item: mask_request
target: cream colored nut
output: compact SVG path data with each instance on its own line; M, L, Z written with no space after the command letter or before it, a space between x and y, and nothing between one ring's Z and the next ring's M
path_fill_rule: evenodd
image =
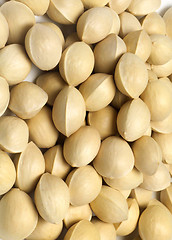
M82 126L82 127L64 141L63 152L65 160L73 167L80 167L85 166L91 162L96 156L99 150L101 142L100 135L97 129L91 126Z
M159 121L163 120L169 116L169 115L172 111L172 104L171 106L172 101L172 97L171 90L169 87L163 80L159 79L158 81L153 81L149 82L145 90L142 94L141 97L144 102L145 102L149 109L151 114L151 120L154 121Z
M89 165L83 167L81 167L74 170L69 174L66 180L66 182L69 188L70 196L70 203L75 206L81 206L87 204L91 202L97 197L101 190L102 184L102 178L101 178L93 167Z
M89 0L82 0L83 3L85 8L90 8L99 7L103 7L110 1L108 0L93 0L95 1Z
M125 140L131 142L136 140L143 136L145 132L148 128L150 125L150 112L146 104L139 98L127 102L122 106L118 114L117 119L117 127L120 134Z
M85 82L80 85L79 90L81 93L85 101L86 105L86 110L89 111L98 111L102 109L108 105L113 99L115 95L116 89L114 81L112 75L101 73L97 73L92 75L85 81Z
M126 46L123 40L115 34L109 34L105 39L98 43L96 45L94 49L95 63L95 72L99 73L103 72L101 73L113 74L115 67L119 59L126 51Z
M168 208L171 213L172 213L172 182L171 185L167 188L162 191L161 191L160 195L160 199L163 204Z
M127 9L131 2L131 0L110 0L108 4L108 6L114 10L117 14L119 14L123 12Z
M153 13L150 13L141 19L140 20L142 27L149 35L156 34L160 34L165 35L166 33L166 27L164 19L156 12L151 12Z
M142 94L146 87L148 82L148 74L145 63L139 57L132 53L125 53L120 59L116 67L115 72L115 76L114 74L116 84L118 89L124 94L129 97L133 98L137 98Z
M11 116L2 116L0 119L0 130L1 128L0 135L0 148L10 153L18 153L23 151L27 145L29 136L29 132L28 127L24 120L21 119L17 117Z
M117 112L113 107L109 106L106 107L98 111L94 112L89 112L87 117L87 121L90 126L95 127L98 131L101 137L101 139L104 139L108 137L116 134L117 132L116 120L117 118Z
M61 232L63 227L63 223L62 221L58 224L54 224L47 222L44 220L39 216L37 225L35 229L26 239L29 240L50 240L58 238Z
M44 15L47 11L49 6L50 0L38 0L40 1L36 0L15 0L22 3L29 7L35 15L41 16Z
M118 15L113 9L109 8L111 10L112 18L112 26L110 31L109 34L114 34L118 35L120 30L120 20Z
M76 86L85 81L91 74L93 70L94 66L94 55L91 49L86 43L82 42L76 42L71 45L63 52L62 57L59 64L59 69L60 73L63 78L69 85Z
M166 63L162 65L151 65L151 69L157 76L158 77L164 77L168 76L172 74L172 59Z
M16 155L14 159L14 163L16 168L16 175L17 173L16 179L15 186L28 193L32 191L33 191L37 184L41 175L45 172L45 161L41 151L40 150L33 142L29 142L27 146L22 153Z
M130 5L129 5L128 9L133 15L137 16L141 16L146 15L157 10L160 6L161 4L161 0L150 0L152 1L146 0L141 0L143 1L137 0L132 0Z
M54 71L50 72L49 72L41 74L36 80L36 84L44 90L48 95L48 103L51 107L54 103L55 99L60 91L66 86L66 84L58 72L52 72Z
M153 192L139 187L136 188L131 191L131 195L129 195L133 198L135 198L140 208L142 208L142 209L147 207L148 203L149 203L153 196Z
M28 8L25 4L15 1L7 1L9 2L5 2L1 7L1 11L2 13L5 17L8 23L9 27L9 33L8 44L15 43L23 44L24 42L25 36L27 32L35 23L35 17L33 13L30 8Z
M9 28L8 23L6 19L2 13L1 11L0 14L0 30L1 28L0 37L0 49L4 47L7 42L9 35Z
M157 143L152 137L146 136L144 136L134 142L132 146L132 149L134 154L135 160L135 164L136 168L144 174L148 175L152 175L155 174L158 168L159 164L161 164L162 160L162 154L160 146Z
M167 207L162 203L158 200L156 199L151 199L148 204L148 207L153 206L159 206L163 208L163 209L169 213L169 211Z
M132 189L128 190L119 190L121 193L125 198L126 199L130 196L131 190Z
M104 181L111 187L120 191L123 190L129 190L134 189L140 185L143 181L143 174L140 172L135 168L133 168L126 176L119 178L115 179L117 178L112 179L108 178L104 178Z
M145 175L143 175L143 182L140 186L140 187L150 191L160 191L166 188L170 185L170 182L171 178L168 170L164 164L162 164L164 163L160 164L155 174L151 176Z
M170 164L164 163L164 164L168 170L171 176L172 176L172 164Z
M139 217L139 213L140 213L138 204L136 200L131 198L129 198L128 200L127 198L128 210L128 219L123 221L120 223L114 224L115 228L116 228L116 232L118 236L124 236L128 235L133 232L136 228Z
M172 133L167 134L163 134L154 132L152 136L159 145L161 149L162 153L162 157L163 161L169 164L172 164L172 151L171 153L172 145Z
M72 86L65 86L60 92L56 98L53 106L52 117L55 125L58 130L64 135L68 137L79 129L82 125L85 119L86 112L86 108L84 100L81 94L77 89Z
M69 207L69 190L65 182L60 178L56 176L52 175L48 173L44 173L41 177L35 190L34 198L37 209L40 215L44 220L54 224L58 224L64 219L65 215L66 214Z
M163 17L164 21L165 21L166 27L167 37L168 35L171 39L172 37L172 32L171 28L172 20L172 7L170 8L168 8L168 9L165 13Z
M66 37L65 46L64 48L66 49L68 47L72 44L76 42L80 41L78 36L77 33L78 32L73 32Z
M71 168L69 164L65 161L63 154L63 150L61 145L57 145L47 150L44 154L45 162L45 166L46 172L48 172L54 175L63 179L66 177L69 172Z
M26 54L23 46L18 44L13 44L5 46L3 49L0 50L0 76L6 79L9 85L13 85L17 84L21 82L26 78L29 73L31 69L31 63Z
M154 35L150 35L150 36L152 43L152 48L150 56L148 60L148 62L154 65L162 65L166 63L172 59L172 40L167 36L166 36L159 34L152 34Z
M147 136L151 137L152 133L152 129L150 124L148 128L149 129L147 129L143 135L143 136Z
M95 7L97 8L92 8L83 13L80 17L77 23L77 33L80 39L88 44L91 44L96 43L104 39L110 32L112 28L113 24L113 19L114 17L112 13L112 10L107 7ZM93 22L94 24L94 29L93 26Z
M44 106L38 114L34 117L32 119L26 120L27 124L29 128L30 139L40 148L49 148L55 145L56 142L58 138L59 134L53 123L52 119L52 115L50 107Z
M134 165L134 156L132 151L129 145L126 141L121 138L116 136L112 136L105 139L102 143L99 151L97 156L96 157L93 162L94 166L98 173L104 177L109 178L120 178L125 176L133 169Z
M63 24L74 24L76 23L79 16L84 12L84 8L83 4L81 0L69 0L71 1L65 0L50 0L50 4L47 13L50 19L56 22Z
M172 238L172 227L171 229L172 221L172 217L171 213L162 207L157 205L152 205L145 209L141 215L139 222L139 233L142 239L143 240L151 239L152 240L160 240L164 239L169 240ZM160 226L162 227L157 227Z
M0 188L0 195L2 195L9 191L11 189L15 182L16 178L16 173L14 165L11 159L8 155L8 154L0 150L0 183L1 181Z
M123 39L126 45L127 49L127 51L132 53L136 55L141 58L145 63L151 54L152 44L151 40L149 36L146 32L145 30L139 30L137 31L131 32L126 35L124 39Z
M54 68L59 62L61 57L62 51L62 46L61 41L59 37L55 31L50 27L42 24L37 23L27 32L25 40L25 46L27 53L29 56L31 60L39 69L44 70L50 70Z
M10 98L9 86L7 82L4 78L0 77L0 104L1 102L0 107L0 116L2 116L6 110L8 106Z
M117 109L120 109L124 103L128 101L130 98L123 94L116 88L116 91L115 96L111 103L112 106Z
M108 223L106 223L102 221L95 217L94 217L91 222L92 222L98 231L100 235L100 240L116 240L116 231L113 225L114 224Z
M149 81L154 81L158 80L158 78L156 74L151 70L148 69L148 77Z
M10 95L10 98L9 109L19 117L23 119L29 119L35 116L42 108L46 103L48 99L48 97L47 93L40 88L40 87L33 83L29 82L22 82L12 88Z
M99 233L96 228L90 221L86 220L82 220L72 226L67 232L64 238L64 240L81 240L85 239L94 240L101 240L100 237Z
M124 12L119 15L120 19L121 27L120 26L120 31L119 36L123 38L124 37L129 33L133 31L141 30L142 29L141 25L139 21L136 17L131 14L127 12Z
M101 191L96 199L90 204L93 211L98 218L103 221L109 223L118 223L127 219L128 217L128 208L126 200L122 194L119 191L103 185Z
M78 206L74 206L70 205L68 210L66 214L64 219L64 223L66 227L67 228L71 227L74 224L82 220L86 220L90 221L92 217L92 212L90 207L89 204L85 204L87 205Z
M19 240L27 238L34 230L37 224L38 219L38 215L34 205L30 197L24 192L18 189L14 188L4 195L0 202L0 235L2 239L11 240L11 239L15 240Z

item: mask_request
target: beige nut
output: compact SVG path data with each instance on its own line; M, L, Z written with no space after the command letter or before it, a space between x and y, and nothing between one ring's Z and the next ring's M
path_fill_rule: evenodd
M72 86L65 86L60 92L56 98L54 102L52 113L52 118L55 125L58 130L64 135L68 137L79 129L82 125L85 119L86 111L85 101L84 100L81 94L77 89Z
M151 69L157 76L158 77L166 77L172 74L172 59L166 63L162 65L151 65Z
M1 11L2 13L5 17L8 23L9 27L9 33L8 44L16 43L21 44L25 43L24 42L25 36L27 32L35 23L35 17L31 9L24 4L16 1L7 1L9 2L5 2L1 7Z
M0 116L2 116L6 110L8 106L10 98L9 86L7 82L4 78L0 77L0 104L1 102L0 107Z
M42 24L37 23L27 32L25 40L25 46L27 53L29 56L31 60L39 69L44 70L50 70L54 68L59 62L61 57L62 51L62 46L61 41L59 37L55 31L50 27Z
M123 94L117 89L119 88L116 88L116 91L115 96L111 103L111 105L115 108L119 110L125 102L127 102L130 98Z
M168 8L163 17L163 18L165 22L167 35L168 36L171 38L172 38L172 32L171 28L172 20L172 7L170 8Z
M117 127L120 134L124 139L130 142L134 141L142 137L150 125L150 112L146 104L139 98L127 102L122 106L118 114L117 119Z
M4 195L0 202L0 235L2 239L11 240L11 239L15 240L19 240L27 238L34 230L37 224L38 219L38 215L34 205L30 197L24 192L16 188L11 189L8 193Z
M143 136L147 136L151 137L152 133L151 123L148 128L143 135Z
M148 82L148 74L145 63L139 57L132 53L125 53L120 59L116 67L115 72L115 76L114 74L116 84L118 89L124 94L129 97L133 98L137 98L142 94L146 87Z
M113 74L115 67L119 59L126 51L126 46L123 40L115 34L109 34L105 39L98 43L96 45L94 49L95 63L95 72L100 73L102 73Z
M77 34L77 32L73 32L66 37L65 46L64 48L66 49L68 47L72 44L76 42L79 42L80 40Z
M22 153L16 155L14 159L14 163L16 168L16 175L17 173L16 179L15 186L28 193L34 190L41 176L45 171L45 161L41 151L40 150L33 142L30 142L26 147Z
M9 28L8 23L6 19L2 13L1 11L0 14L0 30L1 28L0 37L0 49L4 47L7 42L9 35Z
M125 198L126 199L130 196L131 190L132 189L128 190L119 190L121 193Z
M129 195L133 198L135 198L138 204L141 209L146 208L148 204L153 197L153 192L139 187L136 188L131 191L131 195Z
M128 9L133 15L137 16L141 16L146 15L157 10L160 6L161 4L161 0L151 0L153 1L145 0L141 0L143 1L137 0L132 0L130 5L129 5Z
M131 0L110 0L108 4L108 6L114 10L117 14L119 14L123 12L127 9L131 2Z
M152 70L148 69L148 77L149 81L154 81L158 80L158 77L157 76Z
M102 109L108 105L113 99L115 95L116 89L114 81L112 75L101 73L97 73L92 75L85 81L85 82L80 85L79 90L81 93L85 101L86 105L86 110L89 111L98 111Z
M101 191L96 199L90 204L93 211L98 218L103 221L109 223L118 223L127 219L128 217L128 206L126 200L122 194L117 190L111 188L107 186L103 185Z
M47 13L50 19L56 22L63 24L74 24L76 23L79 16L84 12L84 8L83 4L81 0L69 0L71 1L65 0L50 0L50 4Z
M8 155L8 154L0 150L0 183L1 181L0 188L0 195L2 195L9 191L11 189L15 182L16 178L16 173L14 165L11 159Z
M130 147L128 143L120 137L114 136L105 139L102 143L99 151L97 156L96 157L93 162L93 164L98 173L102 176L108 178L120 178L125 176L133 169L134 165L134 156Z
M114 34L118 35L120 30L120 19L118 15L113 9L109 8L111 10L112 20L112 26L110 30L109 34Z
M27 120L26 121L29 128L30 139L40 148L49 148L54 146L58 138L59 134L53 123L52 119L52 115L50 107L44 106L38 114L31 119Z
M82 42L75 42L63 51L62 57L59 64L59 69L60 73L63 78L69 85L76 86L85 81L91 74L93 70L94 66L94 55L91 49L86 43Z
M4 48L0 50L0 76L6 79L9 85L13 85L17 84L21 82L26 78L29 73L31 69L31 63L25 52L25 50L23 46L18 44L11 44L4 47Z
M69 190L65 182L60 178L56 176L52 175L48 173L44 173L41 177L35 190L34 197L36 206L38 211L40 215L44 220L54 224L58 224L64 219L65 215L66 214L69 207Z
M171 182L170 186L162 191L161 191L160 195L160 199L163 204L168 208L171 213L172 213L172 184Z
M83 3L85 8L90 8L99 7L103 7L110 1L108 0L93 0L95 1L89 0L82 0Z
M28 127L24 120L21 119L17 117L11 116L2 116L0 119L0 130L1 128L0 135L0 148L10 153L18 153L23 151L27 145L28 141L29 135Z

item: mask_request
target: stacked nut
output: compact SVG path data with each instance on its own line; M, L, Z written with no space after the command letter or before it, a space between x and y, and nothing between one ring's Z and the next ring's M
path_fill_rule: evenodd
M168 9L162 18L156 11L160 6L161 0L31 0L5 1L0 8L0 199L0 240L53 240L57 239L72 240L114 240L121 236L125 239L160 240L172 240L172 186L171 182L172 168L172 22L172 8ZM27 82L33 64L41 72L37 78ZM38 17L47 14L48 21L40 22Z

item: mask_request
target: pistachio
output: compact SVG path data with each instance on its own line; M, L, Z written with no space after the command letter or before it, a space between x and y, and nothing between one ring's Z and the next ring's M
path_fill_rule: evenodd
M145 208L149 205L148 204L152 198L153 196L153 192L142 188L140 187L138 187L136 188L131 191L131 195L129 195L133 198L135 198L138 204L141 209Z
M6 110L8 106L10 98L9 86L7 82L4 78L0 77L0 104L1 102L0 109L0 116L2 116Z
M131 2L131 0L110 0L108 4L108 6L114 10L117 14L119 14L123 12L127 9Z
M142 16L150 13L155 11L159 8L161 4L161 0L152 0L151 2L148 0L141 0L143 1L137 0L132 0L131 3L128 8L129 12L131 12L133 15L138 16Z
M8 23L6 19L2 13L1 11L0 14L0 30L1 28L0 37L0 49L4 47L7 42L9 35L9 28Z
M111 105L115 108L119 110L125 102L127 102L130 98L123 94L117 89L119 88L116 88L116 91L115 96L111 103Z
M171 182L170 186L162 191L161 191L160 195L160 199L163 204L168 208L171 213L172 213L172 184Z
M172 7L170 8L168 8L163 17L163 18L165 22L167 35L168 36L171 38L172 38L172 32L171 28L172 18Z
M93 0L95 1L89 0L82 0L83 3L85 8L90 8L99 7L103 7L110 1L108 0L100 0L102 1L98 0Z

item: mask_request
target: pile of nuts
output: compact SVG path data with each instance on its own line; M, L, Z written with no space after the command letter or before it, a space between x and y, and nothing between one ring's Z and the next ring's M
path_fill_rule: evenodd
M0 197L0 240L53 240L57 239L72 240L114 240L121 236L136 240L172 240L172 186L171 182L172 166L172 8L168 9L162 18L156 11L160 6L161 0L11 0L1 5L0 10ZM31 71L32 63L43 72L32 82L24 81ZM35 15L42 17L46 13L50 21L37 23ZM70 29L70 35L63 37L63 28Z

